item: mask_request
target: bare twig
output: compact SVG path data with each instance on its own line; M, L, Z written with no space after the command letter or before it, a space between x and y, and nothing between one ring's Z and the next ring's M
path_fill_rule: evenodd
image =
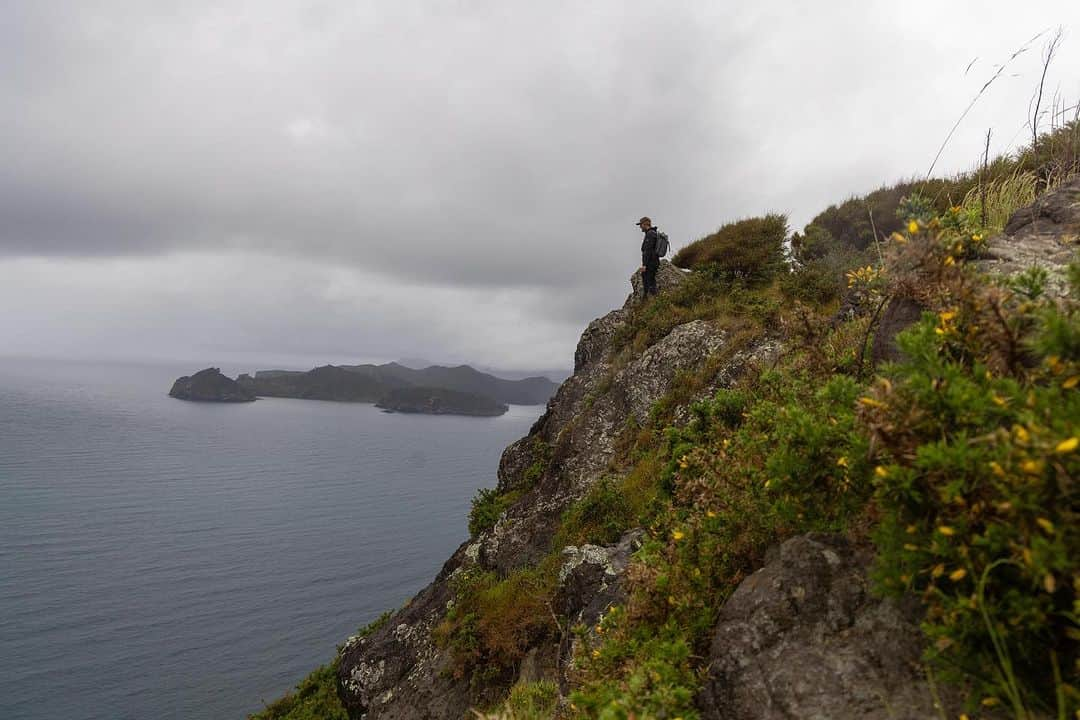
M866 348L870 340L870 336L874 329L881 312L887 303L892 297L888 295L884 295L871 317L865 334L860 345L856 368L857 380L861 381L863 377L863 372Z
M872 208L867 204L867 210L873 234L875 247L879 257L879 263L884 267L884 261L879 240L878 234L872 212Z
M561 636L565 633L562 625L558 619L551 603L550 600L545 600L545 603L548 609L552 619L556 626Z
M992 129L988 128L984 152L984 159L980 179L981 228L985 229L987 221L986 196L987 187L985 178L988 166L988 159L991 136Z
M1008 65L1019 56L1029 50L1032 43L1048 31L1044 30L1033 37L1025 43L1008 58L984 84L965 109L950 130L937 152L926 174L926 178L930 177L938 161L955 132L979 99L991 85L995 81L1001 76Z
M1059 27L1052 38L1047 42L1043 52L1043 66L1039 84L1038 84L1032 112L1031 111L1032 146L1034 161L1038 164L1038 121L1048 69L1061 42L1063 34L1063 29Z

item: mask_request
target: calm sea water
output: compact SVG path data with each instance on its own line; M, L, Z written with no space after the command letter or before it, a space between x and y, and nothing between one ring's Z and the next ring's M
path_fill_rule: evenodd
M172 380L192 368L0 360L0 716L6 720L241 719L285 691L310 670L332 658L337 644L385 609L396 607L427 582L466 534L465 517L475 488L493 485L502 447L526 433L542 407L515 407L498 419L384 414L370 405L270 399L242 405L188 404L165 396Z

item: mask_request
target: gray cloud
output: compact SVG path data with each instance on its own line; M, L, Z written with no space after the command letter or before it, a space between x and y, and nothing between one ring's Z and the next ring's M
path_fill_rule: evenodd
M101 273L116 258L132 258L161 275L177 256L211 257L239 271L230 277L229 308L260 303L262 277L238 270L268 262L298 311L278 314L278 331L247 339L246 352L291 336L331 351L341 333L320 293L325 274L284 272L290 264L340 269L346 282L431 301L423 322L448 329L465 310L509 336L532 312L565 354L582 322L620 301L636 262L634 218L645 212L657 218L679 246L734 218L769 210L787 211L797 227L829 203L925 168L946 130L996 62L1036 31L1061 23L1080 28L1080 10L1065 2L1030 2L1020 23L1002 21L982 3L818 3L812 7L767 0L753 5L686 2L309 2L255 1L155 3L115 0L13 0L0 9L0 104L14 110L0 115L0 266L36 257L53 263L57 273ZM1036 59L1033 54L979 106L942 161L945 171L970 166L988 124L1004 148L1024 117ZM389 306L386 324L359 318L386 353L449 354L453 333L437 337ZM160 318L179 323L174 308L214 309L177 294L155 297ZM525 339L491 351L512 365L530 362ZM1057 63L1065 94L1078 79L1059 70L1079 65L1074 39ZM53 348L45 334L19 331L27 348ZM328 321L323 331L289 332L319 313ZM21 329L20 317L0 311L0 329ZM224 333L205 341L223 347L241 341ZM45 293L42 284L22 287L22 299ZM511 314L491 309L495 297L515 306ZM973 57L981 58L967 78L962 71Z

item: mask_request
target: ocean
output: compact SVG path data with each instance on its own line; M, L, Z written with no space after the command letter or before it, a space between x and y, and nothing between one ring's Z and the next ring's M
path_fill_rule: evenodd
M128 719L241 720L288 690L308 672L333 658L338 644L385 610L395 608L430 581L454 548L467 537L466 515L476 488L493 486L501 449L525 433L544 408L515 406L504 417L486 418L385 414L371 405L276 399L237 405L187 403L166 397L174 378L198 368L0 359L0 716L6 720L124 720Z

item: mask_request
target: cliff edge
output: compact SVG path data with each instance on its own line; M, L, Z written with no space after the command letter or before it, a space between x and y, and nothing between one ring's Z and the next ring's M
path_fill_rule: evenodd
M353 718L464 718L472 707L488 704L518 678L556 679L565 684L572 647L565 637L540 633L541 640L523 651L525 660L513 669L482 679L462 672L449 645L435 639L455 602L457 581L470 574L491 573L501 576L538 564L552 552L554 538L564 513L608 474L619 472L618 446L629 428L646 425L655 405L678 388L684 375L715 361L708 381L679 403L685 406L731 384L749 364L769 361L778 350L778 341L766 335L733 346L730 333L708 321L696 320L672 327L664 337L640 352L627 345L624 337L640 301L640 278L635 273L634 289L623 306L588 324L576 348L574 374L562 384L529 434L504 450L498 469L497 493L514 498L492 526L458 547L433 582L368 636L350 638L341 652L339 667L340 695ZM590 623L619 596L622 573L639 533L629 533L611 547L588 545L562 547L554 612L571 624ZM661 294L676 292L687 279L686 273L665 262L657 279Z

